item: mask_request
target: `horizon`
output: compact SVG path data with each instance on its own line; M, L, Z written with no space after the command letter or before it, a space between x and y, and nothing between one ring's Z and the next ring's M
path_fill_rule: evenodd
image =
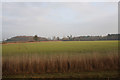
M28 37L34 37L36 35L20 35L18 36L12 36L6 39L3 39L2 41L13 38L14 37L25 37L23 36ZM71 36L71 35L67 35L62 37L56 36L49 37L41 36L37 35L39 37L44 38L48 38L52 39L54 37L59 37L60 39L65 38L68 36ZM76 37L87 36L103 36L101 37L105 36L109 36L108 35L107 33L106 35L85 35L73 36L73 34L72 37ZM118 33L112 33L115 34L120 34ZM112 35L110 32L109 34Z
M44 2L37 2L39 3L31 2L20 2L22 3L16 2L6 2L8 3L3 3L2 8L3 6L3 21L2 36L4 40L13 36L28 35L36 35L44 37L50 37L50 38L54 36L62 37L70 35L77 36L87 35L94 36L104 36L108 34L109 33L111 34L118 33L118 7L117 3L113 2L107 2L109 3L101 2L81 2L77 3L73 2L72 3L66 2L67 3L63 2L59 3L60 2L50 2L52 3Z

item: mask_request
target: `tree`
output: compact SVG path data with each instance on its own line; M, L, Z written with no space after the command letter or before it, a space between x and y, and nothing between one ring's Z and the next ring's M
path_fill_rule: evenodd
M74 40L72 39L72 35L68 36L67 36L69 40L70 41Z
M38 36L36 35L32 38L36 41L38 41Z
M57 37L53 36L53 40L56 40L56 38Z
M58 38L57 36L57 40L60 40L59 36Z

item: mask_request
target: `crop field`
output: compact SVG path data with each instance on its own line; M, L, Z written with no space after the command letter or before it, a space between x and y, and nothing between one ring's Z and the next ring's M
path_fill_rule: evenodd
M46 78L53 77L91 77L90 73L93 74L92 77L114 77L118 76L117 72L118 70L118 41L50 41L46 42L42 42L26 43L18 43L8 44L10 43L4 44L2 46L2 53L3 58L2 63L3 77L21 76L24 77L42 77Z

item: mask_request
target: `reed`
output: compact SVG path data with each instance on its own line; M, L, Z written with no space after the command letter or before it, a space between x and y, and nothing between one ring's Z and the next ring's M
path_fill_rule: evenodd
M31 55L15 56L3 57L3 75L24 74L32 74L36 73L34 74L49 73L61 73L74 72L97 71L110 71L114 70L112 71L118 70L118 55L116 54L112 54L112 53L108 55L104 56L99 55L101 54L95 54L96 53L89 55L90 54L84 55L73 55L67 56L69 55L36 55L38 54Z

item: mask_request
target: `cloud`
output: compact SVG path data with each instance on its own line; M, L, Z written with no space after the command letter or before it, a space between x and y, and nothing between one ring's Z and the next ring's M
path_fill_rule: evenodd
M108 33L117 33L117 3L91 3L67 3L62 3L52 2L54 3L41 2L37 3L33 2L23 2L19 3L15 2L11 3L7 2L9 3L3 3L3 37L6 38L13 36L20 35L34 35L36 34L40 36L50 37L55 36L60 36L60 37L69 35L71 34L75 36L80 35L104 35Z

